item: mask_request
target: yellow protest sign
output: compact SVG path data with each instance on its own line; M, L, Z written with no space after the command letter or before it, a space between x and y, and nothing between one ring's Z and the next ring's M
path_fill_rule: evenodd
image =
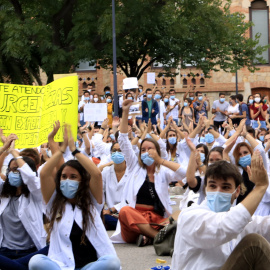
M55 81L45 86L20 85L8 84L0 84L0 126L3 130L4 135L8 135L11 133L15 133L19 139L16 143L16 148L36 147L48 141L48 134L52 131L53 125L56 120L60 120L61 126L65 123L71 124L73 137L76 139L77 133L78 111L78 76L73 76L71 77L66 77ZM63 141L63 132L61 127L55 137L55 141Z

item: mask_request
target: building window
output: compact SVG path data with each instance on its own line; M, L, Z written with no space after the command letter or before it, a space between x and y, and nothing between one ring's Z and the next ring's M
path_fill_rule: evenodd
M200 78L200 87L204 87L205 86L205 82L204 78Z
M175 82L173 78L171 78L170 81L170 86L173 86L174 87Z
M166 85L166 80L164 78L162 81L162 85Z
M257 36L255 35L260 34L259 44L258 45L264 46L269 44L269 10L267 6L266 1L256 0L251 3L250 14L250 19L253 23L254 24L251 28L251 36L253 40ZM259 57L263 57L263 58L268 65L269 63L269 49L262 53L262 55L258 55Z
M96 64L92 65L94 64L91 62L86 62L80 61L82 62L78 62L80 63L76 66L75 71L95 71L96 69Z
M192 78L191 83L195 85L196 85L196 79L194 78Z
M183 80L183 88L186 88L187 86L187 79L185 77Z

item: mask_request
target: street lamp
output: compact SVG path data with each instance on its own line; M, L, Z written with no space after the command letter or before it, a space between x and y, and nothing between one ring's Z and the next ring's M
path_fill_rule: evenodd
M118 100L117 83L117 65L116 48L116 40L115 23L115 0L112 0L112 19L113 43L113 71L114 89L114 116L118 116Z

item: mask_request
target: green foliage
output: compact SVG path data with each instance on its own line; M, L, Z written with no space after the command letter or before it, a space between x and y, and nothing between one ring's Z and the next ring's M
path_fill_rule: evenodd
M231 72L246 65L252 72L256 69L253 63L262 60L256 56L267 48L257 46L258 40L249 39L246 34L251 24L244 21L244 15L237 13L231 14L229 10L229 2L222 6L223 1L217 0L115 0L116 6L117 63L127 76L135 76L140 78L147 68L155 62L161 63L166 67L165 74L172 76L175 69L181 63L182 69L188 64L197 65L206 75L212 70L223 70ZM106 68L112 68L112 0L93 1L93 0L0 0L0 79L8 78L15 83L31 83L35 78L40 84L39 68L43 69L51 82L53 73L67 73L81 60L97 60L99 66Z

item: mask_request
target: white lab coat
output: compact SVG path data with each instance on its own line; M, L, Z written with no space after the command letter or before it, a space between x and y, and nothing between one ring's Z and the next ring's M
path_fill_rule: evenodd
M157 120L159 115L160 117L159 116L160 121L160 126L163 130L164 126L164 114L166 111L166 110L165 106L164 101L160 100L161 101L157 101L159 105L159 112L156 116Z
M128 178L127 170L125 173L118 183L116 175L115 173L114 166L115 165L111 165L111 166L104 168L102 172L103 188L103 190L105 198L105 203L107 204L108 208L110 208L114 207L118 212L120 209L120 202L124 187Z
M50 240L50 244L48 256L51 260L57 263L61 269L66 270L74 270L75 266L74 256L73 255L72 244L70 239L70 235L74 221L75 221L82 230L82 212L76 205L74 211L71 204L67 202L61 219L59 222L55 221L51 235ZM93 206L90 210L93 216L94 224L90 221L90 228L86 232L86 236L96 250L98 259L100 256L111 255L117 256L115 250L110 240L102 222L100 215L97 209ZM46 212L49 217L52 205L52 204L56 194L55 192L46 207Z
M252 217L246 208L241 203L236 206L231 208L230 211L226 212L215 213L208 208L206 201L205 201L200 205L193 205L190 207L183 210L178 217L176 237L175 236L174 253L172 259L172 270L205 270L209 269L214 270L220 269L223 264L225 263L232 251L245 235L252 233L257 233L263 236L270 242L270 236L269 231L270 221L270 217Z
M140 188L144 182L146 178L147 170L141 167L138 162L138 158L132 149L131 143L128 139L128 134L124 134L120 133L118 139L119 145L120 143L120 148L125 157L127 168L127 173L128 175L121 199L121 208L125 206L130 206L134 208L136 204L137 194ZM155 185L155 189L165 209L165 213L164 217L167 217L173 212L169 203L169 197L168 186L170 182L175 181L183 178L184 173L180 165L179 169L175 172L163 166L160 166L160 169L154 173ZM115 232L111 238L114 243L122 243L124 242L121 236L121 230L119 220Z
M18 168L22 177L24 184L26 184L30 192L28 196L22 195L19 197L19 201L18 214L21 221L25 229L28 233L35 245L38 250L46 246L46 233L44 229L43 223L42 200L42 196L40 188L40 178L36 177L36 173L32 171L28 164L25 163L21 168ZM0 212L0 216L6 208L11 198L1 197ZM3 233L2 224L0 224L0 244L3 240ZM3 186L4 182L0 177L0 185L1 193Z

